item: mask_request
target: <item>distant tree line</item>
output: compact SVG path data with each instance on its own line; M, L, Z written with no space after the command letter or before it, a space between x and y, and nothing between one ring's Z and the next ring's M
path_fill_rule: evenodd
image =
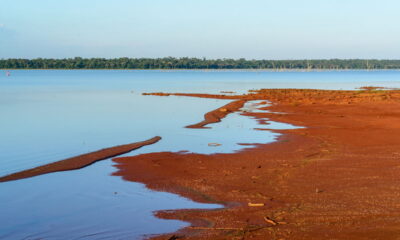
M168 57L164 58L117 58L113 59L97 58L83 58L78 57L66 59L44 59L40 58L34 59L0 59L0 69L278 69L302 69L306 70L319 69L400 69L400 60L374 60L354 59L344 60L340 59L318 60L259 60L233 59L179 58Z

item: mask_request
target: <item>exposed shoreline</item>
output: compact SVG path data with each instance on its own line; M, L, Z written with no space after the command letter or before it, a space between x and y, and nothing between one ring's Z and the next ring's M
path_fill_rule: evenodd
M398 195L400 188L400 119L400 91L337 91L281 89L279 90L262 90L245 95L231 96L218 95L218 98L249 100L268 100L274 104L267 108L272 113L245 113L249 116L283 122L306 127L302 129L275 131L283 134L276 142L230 154L212 154L152 153L130 157L117 158L113 160L119 170L113 175L122 176L125 180L141 182L151 189L176 193L200 202L213 203L222 203L230 207L222 210L206 211L191 210L159 211L156 216L167 219L178 219L191 222L193 226L174 233L187 239L369 239L396 239L400 231L400 199ZM168 234L153 239L169 239L173 234ZM213 95L203 95L193 94L194 97L216 97ZM257 207L252 207L248 204L264 204ZM238 205L230 205L234 201Z
M66 171L74 170L83 168L92 164L98 161L114 157L129 152L147 145L153 144L161 140L161 137L155 137L145 141L111 147L88 153L66 159L37 167L8 175L0 177L0 182L4 182L18 180L32 177L55 172Z

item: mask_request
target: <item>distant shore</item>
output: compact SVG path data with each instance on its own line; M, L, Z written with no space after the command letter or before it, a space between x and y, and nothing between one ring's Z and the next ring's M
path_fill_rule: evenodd
M230 154L214 154L210 155L163 152L113 159L118 170L114 175L121 176L126 180L144 183L150 189L173 192L200 202L225 204L226 209L206 211L193 210L159 211L156 216L167 219L176 219L191 222L191 226L173 234L169 234L152 238L159 240L184 238L189 239L331 239L395 239L400 229L400 201L398 197L400 177L400 91L368 88L357 91L283 89L262 90L243 95L221 95L193 94L192 97L222 98L245 101L252 100L269 100L273 105L264 109L271 111L264 113L245 113L261 122L266 118L274 121L283 122L306 127L300 129L275 131L282 134L276 143L268 144L261 144L257 147ZM164 98L170 95L191 96L191 94L163 94L153 94Z
M295 69L302 70L325 69L329 70L344 69L366 69L370 70L379 69L400 69L400 60L394 59L296 59L280 60L258 59L231 59L227 58L217 59L195 58L184 57L180 58L169 57L159 58L129 58L125 57L109 59L105 58L88 58L74 57L76 58L52 59L49 58L45 59L41 58L31 59L0 59L0 69L163 69L167 70L174 69L208 69L212 70L219 69L263 69L280 70Z
M53 71L51 70L58 71L62 70L65 71L108 71L106 70L113 71L154 71L169 72L190 71L197 72L195 71L202 72L352 72L365 71L373 72L396 71L400 71L400 68L396 69L309 69L311 70L305 69L267 69L269 68L263 69L111 69L107 68L101 69L73 69L53 68L43 69L27 68L21 69L3 68L5 69L0 69L0 71L22 71L26 70L33 71Z

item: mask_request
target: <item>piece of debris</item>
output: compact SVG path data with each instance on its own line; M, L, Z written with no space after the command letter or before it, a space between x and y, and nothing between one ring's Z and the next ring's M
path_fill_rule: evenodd
M248 203L248 206L251 207L262 207L266 205L263 203Z
M275 226L279 224L277 222L273 220L268 217L264 217L265 222L269 223Z
M222 145L223 144L215 143L208 143L208 146L213 147L217 147Z

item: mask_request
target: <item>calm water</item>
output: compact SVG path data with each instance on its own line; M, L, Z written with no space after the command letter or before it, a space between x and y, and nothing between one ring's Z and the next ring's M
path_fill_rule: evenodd
M255 120L236 113L230 115L220 123L210 125L212 129L187 129L182 127L201 121L205 113L230 102L223 100L171 97L142 96L141 93L154 91L216 93L223 91L245 92L250 89L267 88L296 88L351 89L368 85L392 87L400 87L400 72L394 71L368 72L364 71L344 72L261 72L239 71L205 72L199 71L12 71L11 77L6 77L4 72L0 71L0 165L0 176L102 148L144 140L156 136L164 138L158 143L125 155L133 155L157 151L186 151L210 154L218 152L227 153L244 148L237 143L266 143L274 141L278 134L253 129L261 127ZM188 208L213 208L221 206L195 203L173 194L150 191L141 184L124 181L109 175L116 171L109 159L81 170L51 174L8 183L0 183L0 239L141 239L144 235L171 232L187 225L183 222L161 220L154 217L153 212L158 210ZM244 111L260 111L258 101L246 105ZM292 126L271 121L267 128L291 128ZM208 147L209 142L222 143L221 147Z

